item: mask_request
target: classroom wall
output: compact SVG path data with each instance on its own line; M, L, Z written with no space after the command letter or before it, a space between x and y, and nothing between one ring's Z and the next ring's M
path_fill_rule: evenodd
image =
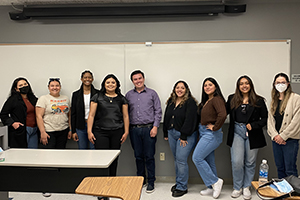
M300 3L292 2L288 3L249 3L247 6L247 13L235 15L227 14L221 14L216 17L158 18L141 18L135 19L131 18L119 19L52 19L21 21L13 21L9 19L8 12L13 10L9 7L0 7L0 43L54 43L91 42L135 42L158 41L194 41L217 40L255 40L288 39L292 39L291 68L291 73L300 74L300 29L299 25L300 15ZM163 140L162 132L160 127L158 138L156 152L156 172L157 176L160 181L168 181L173 180L175 173L173 159L167 142ZM229 148L225 145L228 126L226 123L223 127L224 135L224 143L216 150L216 163L218 170L219 176L225 179L225 183L231 183L232 179L231 173L230 156ZM135 172L133 152L130 145L130 139L122 147L122 152L120 156L118 172L119 175L134 175ZM276 177L276 169L274 162L270 140L266 134L268 146L260 150L257 161L257 169L262 158L267 158L270 166L270 177ZM190 158L190 177L192 182L200 182L201 180ZM5 80L5 72L10 66L2 66L0 61L2 72L0 76L2 81L12 82L12 80ZM159 161L159 152L166 152L166 161ZM300 84L292 84L294 91L300 94ZM67 148L76 148L76 143L70 141ZM243 66L240 67L241 75L243 74ZM155 76L155 74L146 74L146 76ZM83 70L89 66L82 66ZM15 55L15 59L18 59L18 55ZM270 94L260 94L265 96ZM196 97L199 101L201 97Z

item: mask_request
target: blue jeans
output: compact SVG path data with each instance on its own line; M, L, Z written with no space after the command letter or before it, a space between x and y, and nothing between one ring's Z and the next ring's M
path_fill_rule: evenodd
M297 156L299 147L299 140L297 139L289 139L286 141L286 145L280 145L273 141L272 143L275 162L277 168L278 178L283 178L290 175L294 175L294 176L298 177L297 166L296 164L297 160Z
M86 149L90 148L91 149L95 149L94 144L93 144L88 140L87 127L87 123L85 123L85 129L76 129L76 132L78 136L78 140L79 139L77 143L78 143L78 148L81 149Z
M150 137L150 132L152 128L152 126L148 126L150 127L144 127L140 128L136 127L134 128L130 127L130 136L131 144L133 148L136 161L137 173L138 176L143 176L146 181L146 177L145 168L147 168L148 180L148 184L153 185L154 185L154 181L156 180L155 175L155 157L154 159L155 151L155 146L157 138L155 137Z
M171 150L173 154L175 163L176 181L176 185L177 185L176 189L183 190L181 191L187 190L187 187L189 175L189 169L187 161L189 155L195 146L198 137L197 132L195 132L190 136L187 137L187 141L188 143L185 147L181 146L180 145L180 141L179 139L181 134L180 132L175 130L176 129L170 129L172 130L168 130L168 139Z
M38 147L38 142L37 127L28 127L27 125L26 129L27 135L27 140L28 148L35 149L39 148Z
M222 129L220 129L216 131L212 131L208 129L206 129L206 127L207 126L199 124L199 129L200 137L193 154L192 159L204 183L207 187L209 187L218 181L217 172L215 162L215 158L214 151L222 142L223 136Z
M251 183L255 174L256 160L258 149L254 149L250 150L250 145L248 136L246 136L247 129L245 124L235 122L234 135L234 137L231 149L231 160L232 166L233 184L233 188L236 190L240 190L241 188L245 188L251 186Z

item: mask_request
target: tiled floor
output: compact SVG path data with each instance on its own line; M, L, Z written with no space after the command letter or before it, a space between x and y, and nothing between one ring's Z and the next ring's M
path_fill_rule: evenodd
M142 190L141 200L172 200L176 199L185 200L190 200L209 199L213 200L213 197L209 196L201 196L199 192L206 187L203 185L195 184L189 185L189 192L183 196L175 198L171 196L170 188L172 187L173 183L156 183L156 187L154 192L150 194L146 193L144 187ZM28 193L14 192L10 192L9 195L10 198L13 198L13 200L95 200L98 198L90 196L73 194L58 194L56 193L47 198L43 197L41 193ZM219 198L217 199L224 200L231 200L234 199L230 197L232 190L232 185L225 185ZM254 191L252 189L252 200L259 200ZM235 199L237 200L243 200L243 196ZM115 198L111 198L111 200L118 200Z

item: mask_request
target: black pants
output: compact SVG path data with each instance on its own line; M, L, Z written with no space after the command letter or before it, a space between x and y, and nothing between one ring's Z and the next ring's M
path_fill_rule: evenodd
M47 132L47 134L51 137L49 138L48 139L48 144L44 145L42 143L41 148L46 149L65 149L66 147L67 140L69 129L69 128L66 129L61 131Z
M93 133L96 139L95 142L95 149L112 150L119 150L121 146L121 140L123 133L124 135L124 130L122 127L121 129L113 130L102 130L96 129L98 130L93 130ZM118 156L110 166L109 169L109 176L116 176L117 168L118 158Z

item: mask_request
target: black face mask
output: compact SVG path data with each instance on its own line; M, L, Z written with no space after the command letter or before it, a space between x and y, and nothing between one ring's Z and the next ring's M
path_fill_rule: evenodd
M21 94L27 94L29 91L29 86L25 86L21 88L19 88Z

